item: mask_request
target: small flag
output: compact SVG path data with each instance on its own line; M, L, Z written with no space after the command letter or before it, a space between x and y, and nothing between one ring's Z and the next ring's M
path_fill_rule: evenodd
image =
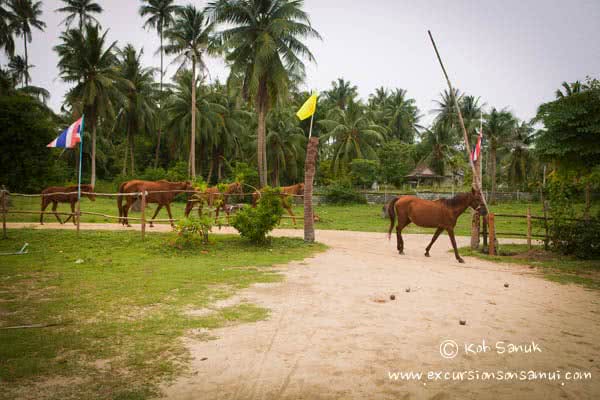
M81 137L82 117L75 122L61 133L57 138L47 145L47 147L64 148L73 148L81 141Z
M482 140L483 132L484 131L480 130L475 148L474 149L471 156L472 161L476 162L480 157L481 152Z
M317 98L317 94L315 93L314 92L302 106L298 111L296 114L297 116L300 120L304 120L310 117L314 114L316 110Z

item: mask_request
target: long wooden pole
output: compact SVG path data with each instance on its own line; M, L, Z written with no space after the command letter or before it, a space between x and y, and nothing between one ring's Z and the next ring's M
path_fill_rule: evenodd
M449 88L451 98L454 104L463 133L465 145L465 148L476 184L476 190L479 190L486 210L489 210L482 188L480 177L471 157L471 149L467 132L459 105L452 85L434 40L431 31L427 30L432 44Z

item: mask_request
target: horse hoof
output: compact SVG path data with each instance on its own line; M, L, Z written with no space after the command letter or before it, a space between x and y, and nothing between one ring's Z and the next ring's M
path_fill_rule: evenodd
M466 263L465 262L462 258L458 258L457 261L462 264Z
M130 228L133 226L129 224L128 225L127 223L127 227Z
M424 255L426 256L424 257L430 257L430 255L427 251Z
M399 255L404 255L404 252L403 251L399 251Z

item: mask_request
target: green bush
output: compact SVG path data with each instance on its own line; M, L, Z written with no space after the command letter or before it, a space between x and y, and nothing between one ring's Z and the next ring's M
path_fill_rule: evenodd
M151 181L156 181L160 180L167 179L167 172L162 168L155 168L149 167L144 170L143 174L140 175L139 179Z
M333 204L353 204L351 203L365 204L366 200L365 196L355 190L351 184L347 182L336 182L326 187L324 192L326 201Z
M267 242L267 234L275 228L279 222L283 213L282 201L279 190L266 187L262 192L260 200L255 208L250 207L246 207L239 211L232 219L232 226L239 231L241 236L255 243L261 244Z
M377 180L377 176L380 169L379 161L374 160L362 159L357 158L351 161L350 166L350 175L354 184L360 186L369 187Z
M170 244L179 249L191 249L196 248L202 244L208 243L208 234L212 231L213 219L206 215L199 217L195 217L185 218L179 221L175 227L176 237L174 241Z
M166 171L165 179L169 181L176 182L186 181L189 177L188 170L188 165L186 162L180 161Z

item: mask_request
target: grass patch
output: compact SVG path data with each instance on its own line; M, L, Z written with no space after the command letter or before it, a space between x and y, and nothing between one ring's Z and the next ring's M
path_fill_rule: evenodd
M580 260L574 257L559 254L544 250L542 246L535 246L530 250L526 244L503 244L500 248L501 255L491 256L473 250L468 247L464 247L460 249L460 254L464 256L472 256L489 261L507 263L513 263L523 265L528 265L539 268L546 279L565 284L572 283L584 286L593 289L600 289L600 260Z
M0 381L3 387L0 398L33 398L142 399L156 394L158 383L172 378L186 366L187 354L180 338L193 329L212 329L230 324L256 321L268 317L268 310L247 303L224 308L200 317L188 315L185 310L205 308L217 300L229 297L237 290L258 282L273 282L282 279L270 266L304 258L325 248L319 244L306 244L299 238L274 238L268 246L254 246L234 235L211 235L211 243L198 250L180 251L165 245L169 234L150 234L143 243L138 232L100 232L82 231L79 237L72 231L9 230L9 240L0 240L0 252L8 252L20 248L24 242L30 243L28 255L0 257L0 327L41 323L58 325L44 328L0 330Z

